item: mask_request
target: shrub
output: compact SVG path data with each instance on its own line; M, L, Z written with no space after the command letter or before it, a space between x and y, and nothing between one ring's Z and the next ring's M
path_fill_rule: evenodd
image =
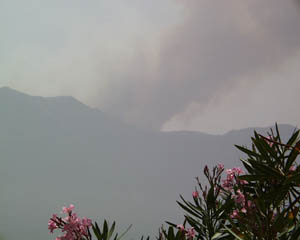
M200 190L200 194L193 194L193 203L185 200L181 195L181 202L177 203L186 211L185 222L195 229L197 239L262 239L266 240L277 239L289 239L291 240L300 239L299 215L300 185L300 166L298 166L296 160L300 150L300 141L298 141L299 131L295 131L287 142L283 144L278 127L276 124L276 135L272 130L267 137L260 135L255 132L252 141L252 149L240 146L235 146L240 150L245 153L247 157L241 161L246 171L246 173L240 168L235 168L226 170L226 178L222 180L223 165L215 166L211 172L205 167L204 172L209 184L209 188L203 188L198 179L198 185ZM178 227L176 224L168 223L173 227ZM166 237L171 240L167 233Z
M245 170L239 167L225 170L223 165L219 164L210 171L208 167L204 167L204 173L209 185L204 187L196 177L198 185L193 193L193 202L187 201L181 195L178 203L185 212L185 218L183 224L176 224L167 222L170 226L166 231L163 227L159 231L158 240L190 240L194 239L205 240L237 239L252 240L295 240L300 239L299 207L300 197L300 167L297 163L297 158L300 152L300 143L298 139L299 131L295 131L286 143L282 142L277 124L276 125L276 132L271 131L266 137L254 132L251 149L236 145L239 150L246 154L246 158L241 160ZM91 229L98 240L119 240L128 231L130 227L120 237L114 233L115 222L110 228L105 220L101 231L98 225L87 218L80 219L73 211L74 205L63 208L63 212L68 215L63 219L54 214L48 223L48 227L51 232L56 229L61 229L64 234L56 240L92 240Z

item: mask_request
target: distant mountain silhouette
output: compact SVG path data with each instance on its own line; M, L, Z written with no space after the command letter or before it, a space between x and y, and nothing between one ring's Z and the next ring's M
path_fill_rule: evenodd
M128 235L128 238L157 233L158 228L166 219L180 223L182 213L175 203L180 193L189 198L196 184L193 177L198 176L203 177L202 170L207 163L210 167L222 161L227 168L240 165L239 158L243 155L234 148L234 144L245 145L249 144L254 128L234 130L222 135L212 135L204 133L183 131L177 132L159 132L145 131L126 124L96 109L91 108L70 97L53 97L49 98L30 96L8 88L0 88L0 151L1 155L0 180L0 232L4 234L6 240L21 239L25 240L54 239L54 236L48 234L47 222L52 213L60 211L59 207L71 203L78 207L80 214L89 216L100 221L105 218L117 221L121 230L132 223L134 227ZM281 134L286 137L293 133L294 127L290 125L280 125ZM270 128L255 128L264 135Z

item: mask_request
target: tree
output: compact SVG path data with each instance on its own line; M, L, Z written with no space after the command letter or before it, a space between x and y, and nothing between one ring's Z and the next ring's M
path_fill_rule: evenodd
M293 240L300 239L299 207L300 197L300 167L296 161L300 151L300 142L298 139L299 131L295 131L287 142L283 144L278 127L276 124L276 133L271 132L267 137L260 135L255 132L252 141L252 149L236 145L236 147L248 156L244 159L240 159L246 170L246 174L241 168L235 168L226 170L227 176L222 180L222 175L223 169L222 165L213 168L211 172L205 166L204 173L210 186L203 188L198 179L198 184L201 195L196 190L193 194L193 202L186 201L181 195L181 201L178 203L186 213L185 217L184 228L169 222L172 227L176 227L179 231L184 232L184 238L188 238L185 224L187 223L195 230L197 239L244 239L259 240L288 239ZM168 240L172 240L172 236L165 231L164 235Z

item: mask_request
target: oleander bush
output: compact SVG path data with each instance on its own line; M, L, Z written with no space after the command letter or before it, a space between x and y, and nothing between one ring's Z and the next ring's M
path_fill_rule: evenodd
M267 137L254 132L251 149L236 145L238 149L244 153L246 157L240 161L243 168L237 167L225 170L223 164L219 164L210 170L206 165L204 169L204 174L207 179L207 187L196 178L198 184L193 193L193 202L185 200L182 195L177 203L184 211L184 221L181 225L168 222L168 229L160 228L157 240L191 240L195 239L206 240L236 239L251 240L295 240L300 239L299 207L300 199L300 165L296 162L300 151L299 131L295 131L287 142L283 143L277 124L275 133L271 130ZM55 240L91 240L94 235L99 240L120 240L130 227L121 235L115 233L115 222L110 227L105 220L101 228L86 217L80 219L73 210L75 206L63 207L64 218L53 215L48 224L50 233L59 228L63 234Z

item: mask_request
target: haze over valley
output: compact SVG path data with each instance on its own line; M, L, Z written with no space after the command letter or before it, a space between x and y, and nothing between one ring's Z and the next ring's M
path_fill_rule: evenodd
M130 224L134 224L128 236L138 238L142 235L157 235L157 229L167 220L177 222L182 222L182 212L176 204L180 193L189 199L196 183L194 177L199 176L204 181L202 170L205 165L212 166L221 162L228 168L241 165L238 159L243 155L234 148L234 144L248 144L254 128L231 131L223 135L214 135L198 132L181 131L177 132L161 132L137 128L126 124L96 109L91 108L81 103L72 97L54 97L50 98L30 96L9 88L0 88L0 112L1 120L0 129L1 133L0 138L1 165L0 172L1 195L0 202L0 229L6 240L23 239L50 239L54 237L48 234L47 221L53 212L59 212L61 206L73 203L83 215L89 216L93 219L101 221L105 218L109 220L116 220L120 230L125 229ZM296 127L289 125L280 125L283 136L289 136ZM269 128L255 128L261 133L265 133Z

